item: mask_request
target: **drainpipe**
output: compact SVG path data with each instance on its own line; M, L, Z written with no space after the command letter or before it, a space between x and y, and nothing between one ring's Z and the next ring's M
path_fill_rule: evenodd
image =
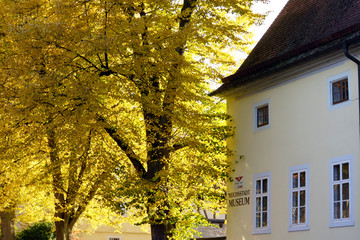
M357 64L358 68L358 94L359 110L359 125L360 123L360 61L355 57L351 55L350 55L349 51L349 47L350 43L347 41L345 41L344 44L344 50L345 56Z

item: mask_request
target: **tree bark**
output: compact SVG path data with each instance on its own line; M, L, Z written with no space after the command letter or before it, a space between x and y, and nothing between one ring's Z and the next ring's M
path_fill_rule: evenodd
M167 239L166 232L165 234L166 229L164 224L152 224L151 227L151 236L152 240L165 240Z
M154 240L167 240L172 236L171 231L175 226L162 223L164 224L151 224L151 239Z
M55 222L56 232L56 240L72 240L73 225L72 227L68 222L63 220L64 221L57 221Z
M1 240L15 240L14 220L15 216L15 211L13 210L9 210L11 211L3 211L0 213L1 217Z

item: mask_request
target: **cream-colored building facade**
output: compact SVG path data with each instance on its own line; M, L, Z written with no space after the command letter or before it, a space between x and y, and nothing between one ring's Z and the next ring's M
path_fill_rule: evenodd
M109 226L103 225L98 227L94 232L88 233L83 232L79 231L75 236L76 240L151 240L151 236L150 231L145 231L138 226L135 226L129 223L123 223L122 225L121 232L119 232L114 228ZM84 226L79 226L80 229L85 229L86 228L86 224L82 225Z
M228 112L233 118L234 125L236 126L234 138L230 141L230 148L234 150L232 172L233 182L228 183L228 225L227 240L241 240L260 239L269 240L290 239L294 240L301 239L313 240L324 239L340 239L345 236L349 239L358 239L360 232L360 180L359 125L357 81L358 81L356 64L342 56L334 56L330 62L328 57L320 65L318 60L277 74L271 81L280 82L273 86L264 88L255 84L253 89L243 95L241 89L228 96ZM351 167L350 172L352 179L350 188L352 224L347 227L331 227L330 220L334 210L331 209L332 199L331 193L332 185L330 180L332 169L332 160L350 159ZM292 226L291 188L292 176L292 169L306 170L305 215L307 222L296 231L297 226ZM257 179L268 179L268 208L267 212L268 216L267 227L263 227L259 232L256 228L256 175L261 176ZM348 76L350 89L350 99L340 107L332 109L330 103L329 80ZM257 130L255 117L256 105L266 103L269 107L269 127ZM266 178L261 177L262 173Z
M229 147L233 151L231 175L232 181L228 183L227 240L336 240L340 239L353 240L360 239L360 147L359 76L360 62L356 59L360 58L360 28L353 26L359 26L360 18L353 22L340 18L348 15L353 10L353 16L360 16L360 1L349 1L341 3L345 10L341 10L335 0L321 1L305 0L300 3L294 0L289 0L284 10L238 71L224 80L224 84L212 94L226 98L228 107L227 111L232 118L231 123L234 127L234 137L229 140ZM308 31L317 24L324 24L312 31ZM315 15L316 22L311 22L310 15ZM325 14L330 14L326 20L321 21ZM302 24L302 20L309 22Z

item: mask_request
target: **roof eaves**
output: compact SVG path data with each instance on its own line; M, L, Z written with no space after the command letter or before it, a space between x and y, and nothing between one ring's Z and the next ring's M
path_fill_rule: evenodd
M262 62L250 68L242 70L241 68L234 74L223 79L223 85L214 91L210 93L210 96L220 95L221 94L246 83L253 80L283 69L299 63L308 59L322 55L333 49L342 47L345 41L351 42L360 40L360 23L324 38L316 41L283 54Z

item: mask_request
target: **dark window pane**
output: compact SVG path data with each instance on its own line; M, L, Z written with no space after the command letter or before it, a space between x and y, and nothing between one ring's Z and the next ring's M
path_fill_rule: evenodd
M340 219L340 202L335 202L334 205L334 219Z
M298 173L293 173L292 178L293 183L292 186L293 188L297 188L298 186Z
M256 199L256 212L260 212L261 210L261 199L262 198L258 197Z
M349 218L349 201L344 201L343 204L342 208L343 214L343 216L341 217L345 218Z
M339 165L334 165L333 168L333 181L337 181L340 180L340 165L338 164Z
M343 183L342 186L342 200L348 200L349 198L349 183Z
M268 179L263 179L262 182L263 183L262 186L263 184L262 189L262 193L267 193L268 189Z
M343 181L345 179L349 179L349 163L343 163L342 166L342 177Z
M301 207L300 210L300 223L305 223L306 215L305 207Z
M305 194L305 190L301 191L300 192L300 206L305 206L306 198Z
M306 183L306 176L305 172L300 172L300 187L305 187Z
M266 196L262 198L262 211L267 211L267 197Z
M298 192L296 191L297 192L293 192L292 197L292 205L293 207L297 207L298 205Z
M256 213L256 227L259 228L262 226L260 225L261 223L261 213Z
M336 103L340 101L341 99L341 86L337 83L333 83L333 103Z
M292 208L292 224L298 224L298 208Z
M256 194L260 194L261 192L261 180L257 180L256 183Z
M340 184L337 184L333 186L334 196L334 201L340 201Z
M267 227L267 212L263 212L262 215L262 227Z

